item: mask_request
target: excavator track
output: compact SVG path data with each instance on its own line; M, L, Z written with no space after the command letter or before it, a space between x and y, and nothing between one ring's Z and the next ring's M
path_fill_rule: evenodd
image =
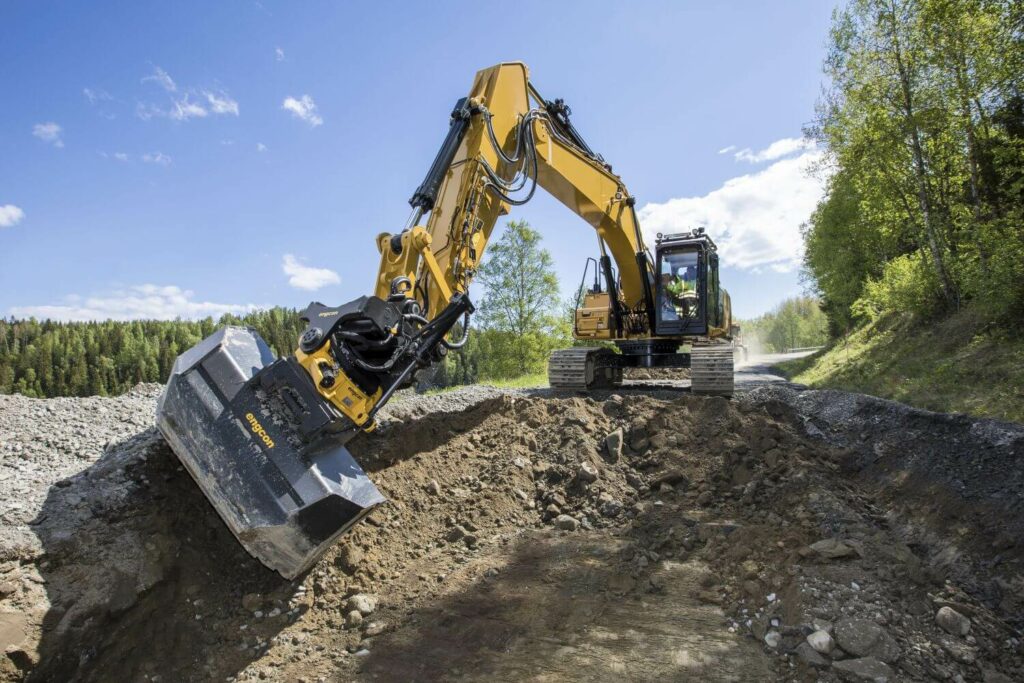
M601 362L614 354L605 348L576 347L554 351L549 358L548 369L549 384L553 389L586 390L597 388L608 388L621 385L623 373L621 368L612 367Z
M695 394L730 396L734 393L734 350L731 345L721 344L706 346L693 346L691 350L691 391Z

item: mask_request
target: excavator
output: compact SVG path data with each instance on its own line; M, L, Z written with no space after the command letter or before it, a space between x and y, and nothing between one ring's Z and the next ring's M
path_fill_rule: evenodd
M531 198L539 185L596 230L596 256L587 260L577 302L573 334L583 344L551 354L548 377L553 390L584 391L621 385L625 368L690 367L693 392L730 395L734 388L730 298L720 285L717 247L702 227L656 237L653 255L645 245L632 195L608 163L587 144L570 121L571 109L563 100L545 100L531 82L526 64L510 61L477 72L468 95L456 101L444 140L426 175L409 200L413 212L403 230L376 236L380 262L372 293L335 307L312 302L300 316L307 325L292 356L278 358L253 328L224 327L178 357L157 407L156 426L246 551L289 580L306 572L346 531L386 500L345 446L354 436L374 430L381 408L420 371L430 368L466 343L474 310L468 291L498 219Z

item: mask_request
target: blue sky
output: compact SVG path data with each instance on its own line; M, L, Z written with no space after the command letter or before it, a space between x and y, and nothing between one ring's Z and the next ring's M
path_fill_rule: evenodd
M332 305L369 292L377 266L374 235L401 230L409 213L407 199L423 177L445 133L451 105L468 90L475 70L502 61L525 60L542 95L571 103L576 127L615 168L637 199L646 232L706 225L723 249L724 279L740 317L759 314L798 292L799 230L821 192L821 182L803 171L820 153L799 139L819 94L825 39L833 3L819 0L781 2L352 3L330 2L48 2L6 1L0 11L0 314L59 318L198 316L267 305L303 306L314 298ZM512 214L541 230L566 294L574 288L593 241L591 229L553 200L542 194Z

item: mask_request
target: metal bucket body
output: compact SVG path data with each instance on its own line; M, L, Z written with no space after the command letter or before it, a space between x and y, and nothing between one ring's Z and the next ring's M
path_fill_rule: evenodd
M333 416L316 412L331 410L320 403L309 378L291 368L288 361L275 359L267 344L252 328L224 327L178 357L157 408L157 426L220 516L249 553L290 580L311 567L339 536L385 499L343 444L355 431L322 432L314 442L306 442L294 427L296 420L335 423ZM287 372L292 385L307 381L306 400L292 398L296 391L289 391L290 409L274 397L268 378Z

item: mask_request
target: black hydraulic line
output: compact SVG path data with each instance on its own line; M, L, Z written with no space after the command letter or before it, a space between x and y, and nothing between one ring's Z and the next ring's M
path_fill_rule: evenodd
M654 335L656 324L656 313L654 295L651 280L651 273L656 265L649 262L649 257L643 239L635 209L635 197L631 196L625 201L631 212L636 233L638 248L636 255L637 264L639 268L642 283L650 333Z
M623 328L623 316L622 305L618 295L618 291L612 270L611 259L607 254L603 254L600 260L612 309L613 322L618 336L621 337Z
M471 117L475 112L469 105L469 99L464 97L459 99L451 116L450 128L441 147L424 180L416 190L409 201L411 206L426 211L432 210L441 185L469 126Z
M603 164L604 160L602 156L593 151L586 143L570 121L571 109L561 98L553 101L544 101L544 107L557 131L589 156Z
M441 313L427 325L423 327L406 348L411 350L405 356L409 361L402 371L388 387L368 414L368 419L372 419L398 389L417 368L429 366L432 355L454 325L467 313L472 313L474 308L468 297L462 293L455 293L449 303Z

